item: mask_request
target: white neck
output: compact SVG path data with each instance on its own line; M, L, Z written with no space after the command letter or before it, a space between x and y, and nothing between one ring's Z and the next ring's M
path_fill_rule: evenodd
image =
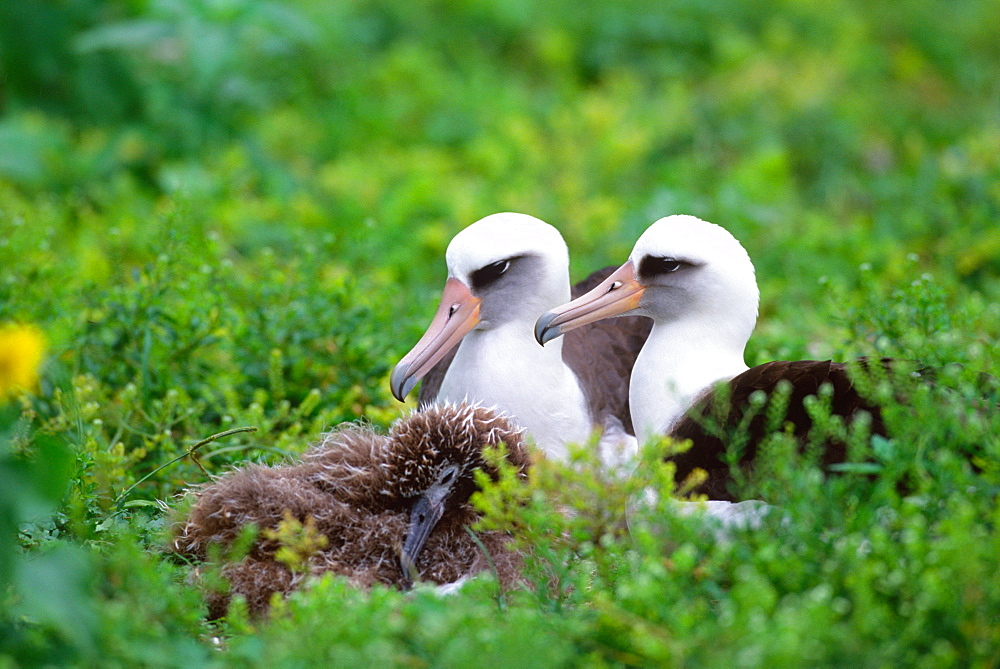
M452 401L469 400L504 410L522 426L549 457L565 460L567 455L566 443L585 443L593 426L578 379L562 360L562 339L556 340L541 348L535 341L533 333L534 322L514 321L492 329L474 330L465 336L443 380L438 399Z
M712 323L694 319L655 322L649 337L637 358L630 381L630 401L633 423L640 443L653 436L665 433L684 413L701 393L717 381L730 378L748 369L743 358L744 341L738 344L727 329L713 327Z

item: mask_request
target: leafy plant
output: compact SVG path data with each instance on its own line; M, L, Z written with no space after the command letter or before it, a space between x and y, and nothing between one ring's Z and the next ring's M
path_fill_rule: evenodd
M993 4L861 3L607 3L577 0L432 3L235 0L0 2L0 323L34 324L48 350L15 397L0 367L0 665L322 663L604 665L996 665L998 659L997 388L1000 323L1000 169L995 104L1000 42ZM752 529L725 531L678 511L672 497L691 488L658 462L668 444L652 445L635 472L604 473L582 452L566 467L539 463L529 485L486 484L480 500L491 524L509 529L531 555L524 588L503 593L489 576L473 580L447 599L430 592L356 591L334 578L317 581L258 622L234 609L224 621L206 623L203 596L187 583L190 571L159 552L179 492L241 461L292 458L324 431L346 419L389 423L403 409L390 398L385 376L427 324L444 278L443 252L454 232L500 209L530 212L558 226L571 249L573 277L624 261L640 231L661 215L689 212L723 224L742 240L756 265L763 303L746 362L891 355L936 368L937 380L885 411L889 440L851 434L854 470L824 480L816 464L776 437L761 476L742 482L778 505ZM252 424L257 433L235 433L189 452L209 436ZM822 395L809 409L824 420Z

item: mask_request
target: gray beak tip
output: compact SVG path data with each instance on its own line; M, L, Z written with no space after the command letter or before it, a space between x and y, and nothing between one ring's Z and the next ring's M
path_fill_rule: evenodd
M416 379L409 375L409 364L402 364L395 367L390 377L390 388L393 395L399 402L404 402L406 397L417 383Z
M404 589L408 590L412 588L415 578L418 574L416 566L410 555L404 549L401 550L399 559L402 575L402 581Z
M557 314L551 312L547 312L537 319L534 330L536 341L543 346L549 341L561 335L558 326L549 325L557 318Z

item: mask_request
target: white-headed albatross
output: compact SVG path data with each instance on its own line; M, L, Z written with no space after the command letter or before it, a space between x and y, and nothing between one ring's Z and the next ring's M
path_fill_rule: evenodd
M610 443L635 448L628 401L629 374L652 324L645 318L596 323L552 347L538 348L533 336L535 319L542 313L601 282L612 268L594 274L570 291L568 249L558 230L536 218L518 213L498 213L482 219L459 232L449 244L446 254L448 277L436 315L420 340L397 364L390 379L393 396L402 401L419 379L426 376L418 401L421 407L433 401L471 401L498 408L517 420L550 458L565 459L567 443L583 443L597 426L604 430L601 453L611 461L619 455L604 453Z
M831 412L849 421L862 411L871 415L871 432L885 434L879 408L864 398L855 387L846 364L823 361L776 361L747 369L743 352L757 320L759 295L754 267L744 247L724 228L689 215L674 215L657 220L640 236L628 261L590 292L541 316L536 323L536 338L541 345L582 325L623 314L641 314L653 318L653 329L634 366L629 393L633 424L640 439L662 434L694 441L690 451L674 457L679 481L696 467L708 471L710 480L700 490L714 499L734 499L727 488L729 468L723 465L729 433L742 420L756 390L771 394L783 380L791 384L785 421L794 424L796 438L804 439L813 425L802 400L818 393L824 383L832 387ZM743 462L750 461L768 426L762 412L743 426L747 441ZM822 458L825 465L845 460L845 444L828 439ZM893 361L861 361L858 366L888 368ZM720 410L719 401L729 404Z

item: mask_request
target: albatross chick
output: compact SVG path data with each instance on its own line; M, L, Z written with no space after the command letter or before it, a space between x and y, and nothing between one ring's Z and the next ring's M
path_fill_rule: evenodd
M246 556L224 564L221 571L231 591L209 593L210 613L216 617L224 614L232 595L244 596L252 613L264 613L273 593L287 593L298 587L307 576L335 572L362 588L378 583L407 589L416 578L439 584L453 583L490 568L491 561L501 585L508 588L519 580L520 558L507 547L509 536L499 532L482 532L477 535L488 556L466 530L479 516L468 500L476 488L473 471L478 468L495 477L496 473L483 457L484 448L505 444L507 460L524 475L529 465L522 432L505 417L489 409L464 403L435 405L396 421L387 436L353 424L339 427L304 454L300 463L277 466L247 465L193 491L195 501L186 519L175 527L170 550L201 562L216 554L213 545L225 553L250 524L260 530ZM298 570L275 558L281 544L274 535L280 524L291 519L323 537Z

